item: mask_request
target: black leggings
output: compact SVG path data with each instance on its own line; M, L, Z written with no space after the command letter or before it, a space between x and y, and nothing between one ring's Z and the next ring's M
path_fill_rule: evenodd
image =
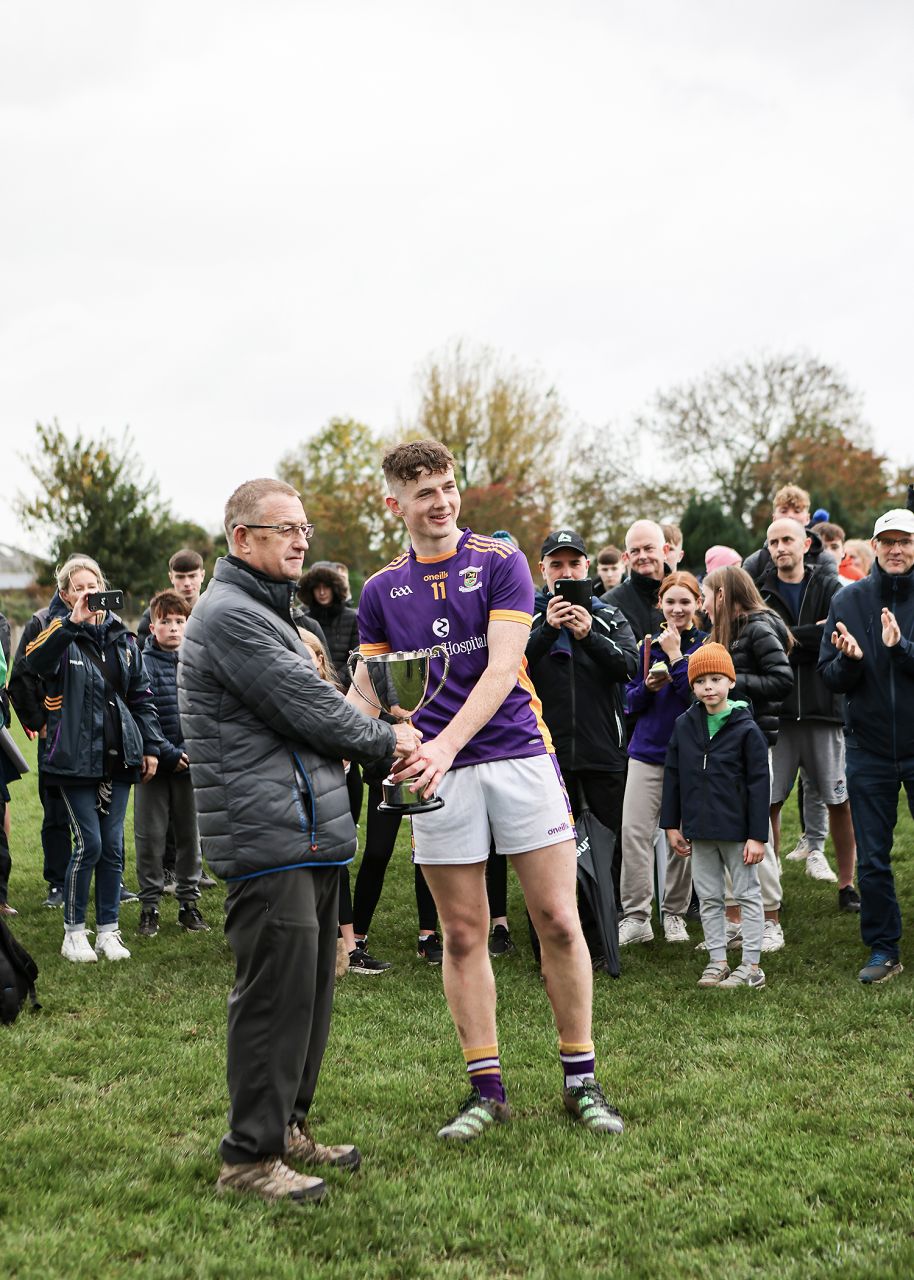
M382 798L380 782L371 782L368 789L366 837L364 850L355 886L352 918L356 935L367 935L382 891L386 870L393 853L401 819L400 814L377 811ZM415 891L420 931L434 931L437 926L437 916L433 898L419 866L415 865Z
M490 918L507 917L507 858L495 852L494 840L491 844L485 872L487 894Z

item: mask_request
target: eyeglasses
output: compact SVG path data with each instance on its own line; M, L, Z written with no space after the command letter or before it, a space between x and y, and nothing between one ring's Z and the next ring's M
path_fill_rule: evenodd
M906 536L898 538L889 538L881 535L876 539L883 547L887 548L897 547L905 549L910 549L914 544L914 537L910 536Z
M289 539L298 534L303 535L306 540L310 540L314 533L315 527L313 523L292 523L290 524L250 524L243 526L250 529L271 530L277 532L281 538Z

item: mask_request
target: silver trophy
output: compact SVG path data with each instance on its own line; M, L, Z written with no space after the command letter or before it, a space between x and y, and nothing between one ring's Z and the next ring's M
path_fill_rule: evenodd
M354 684L357 663L378 664L384 668L382 675L388 677L375 683L368 671L370 687L376 696L377 702L355 685L361 696L378 710L391 714L405 722L436 698L446 682L449 668L449 656L441 645L418 651L403 651L367 656L356 650L350 654L347 665ZM444 801L434 794L423 798L420 793L410 791L411 778L399 780L390 774L382 783L383 800L378 809L408 815L431 812L443 807ZM430 661L435 657L442 657L443 671L437 687L429 694ZM382 684L387 696L378 690L378 684Z

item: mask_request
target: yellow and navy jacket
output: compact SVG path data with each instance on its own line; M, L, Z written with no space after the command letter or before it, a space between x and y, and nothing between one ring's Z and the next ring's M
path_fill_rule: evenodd
M110 675L117 710L119 767L129 776L136 777L144 754L158 757L163 739L149 680L134 637L116 615L108 613L100 627L71 623L67 605L56 595L49 610L47 624L25 648L25 670L41 681L47 730L44 764L45 778L67 783L94 782L106 777L105 740L106 709L112 694L96 661L101 661Z

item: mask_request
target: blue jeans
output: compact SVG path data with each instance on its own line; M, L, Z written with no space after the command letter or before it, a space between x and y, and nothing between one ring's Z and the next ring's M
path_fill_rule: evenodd
M898 760L877 756L848 742L846 756L847 783L857 846L858 881L861 900L861 933L863 941L873 950L883 952L897 960L902 927L891 863L894 830L897 822L899 788L904 785L910 811L914 817L914 756Z
M95 873L96 926L118 924L123 860L123 827L131 784L121 782L113 785L108 815L102 815L97 808L97 785L60 786L60 791L67 809L73 834L73 851L66 873L64 889L64 920L66 925L85 925L93 869Z

